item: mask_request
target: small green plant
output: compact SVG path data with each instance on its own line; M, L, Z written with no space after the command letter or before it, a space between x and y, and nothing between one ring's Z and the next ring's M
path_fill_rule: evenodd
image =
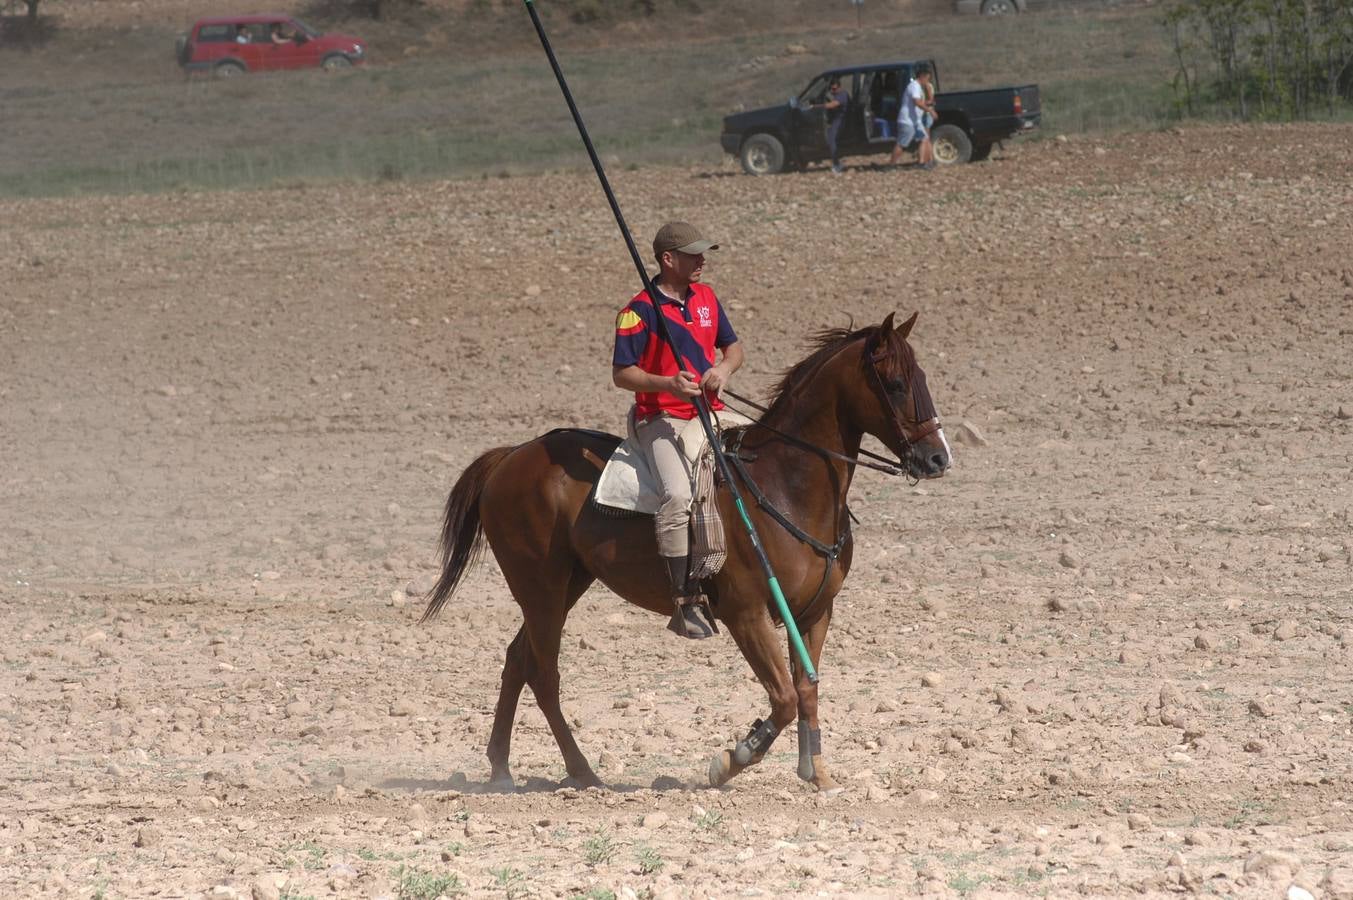
M490 873L494 876L496 887L505 891L507 898L511 899L525 895L525 876L521 871L511 867L505 867L490 869Z
M455 873L440 875L401 865L392 873L397 880L395 895L400 900L435 900L439 897L461 893L463 889L459 875Z
M653 847L643 846L636 853L640 872L645 875L651 875L661 870L665 863L659 853Z
M707 811L700 815L696 820L695 825L701 830L706 831L710 831L715 829L721 825L723 821L723 816L721 812L715 811Z
M359 858L366 861L373 861L378 859L378 855L373 849L362 847L357 849L356 853Z
M1029 866L1029 867L1017 870L1013 874L1010 879L1010 883L1017 886L1023 886L1033 884L1040 882L1047 877L1047 869L1036 866Z
M285 887L279 893L279 900L315 900L314 895L302 894L289 887Z
M308 871L316 871L324 867L325 849L312 842L307 842L300 847L306 854L306 858L303 862L303 868Z
M607 830L601 829L584 843L585 857L588 863L594 866L609 862L616 854L619 848Z
M301 843L285 845L280 851L283 856L283 864L289 866L299 864L307 871L315 871L323 867L326 850L312 841L306 841Z
M961 896L968 896L978 889L981 885L990 880L990 876L986 875L971 876L967 873L960 872L948 881L948 886Z
M616 893L612 890L606 888L596 887L584 894L574 895L570 900L616 900Z
M443 854L446 856L456 857L461 855L465 848L461 842L451 842L443 847Z
M1238 810L1223 822L1223 826L1228 829L1234 829L1255 824L1267 824L1268 813L1270 808L1267 804L1260 800L1248 799L1242 801Z

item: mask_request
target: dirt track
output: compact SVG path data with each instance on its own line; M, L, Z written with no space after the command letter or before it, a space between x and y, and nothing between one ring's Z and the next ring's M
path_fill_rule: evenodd
M921 310L915 343L957 453L951 477L917 486L865 472L856 479L857 552L823 661L824 749L849 791L827 800L795 779L792 732L767 761L718 792L698 786L705 762L765 711L765 698L727 639L688 647L599 588L582 600L565 637L563 700L583 747L614 791L555 790L563 768L543 720L526 697L513 751L518 794L483 794L485 745L503 650L520 618L491 562L482 567L433 627L414 625L432 568L441 502L458 472L478 451L564 424L618 428L625 401L607 379L611 321L634 283L597 186L584 174L473 182L4 203L0 308L0 626L6 633L0 709L0 895L433 896L440 875L474 896L668 896L1197 892L1280 897L1294 883L1319 896L1353 896L1353 589L1350 585L1353 382L1353 128L1204 129L1017 147L991 163L926 174L865 168L764 179L676 169L615 173L621 200L640 236L668 217L691 218L725 241L708 272L750 349L741 389L761 392L813 328Z

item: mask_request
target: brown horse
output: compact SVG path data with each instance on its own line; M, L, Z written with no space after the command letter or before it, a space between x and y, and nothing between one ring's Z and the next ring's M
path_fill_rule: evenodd
M648 517L618 518L599 510L590 498L601 470L620 438L597 432L559 429L515 447L487 450L464 471L449 495L441 539L444 570L428 598L424 622L439 613L487 539L525 621L508 648L488 751L493 786L510 789L509 749L516 708L523 685L529 684L560 748L571 780L586 787L601 783L576 743L559 703L558 656L566 615L585 590L598 579L627 602L669 616L672 602ZM738 486L816 668L836 597L852 561L847 498L863 434L874 435L899 457L901 468L914 478L940 477L950 464L950 453L908 338L916 314L896 329L891 315L880 325L857 330L833 329L816 335L815 352L786 372L760 422L732 433ZM720 485L718 501L728 538L728 558L721 572L706 583L717 614L769 695L771 711L736 748L718 753L710 764L709 779L717 787L761 758L780 731L798 716L799 776L824 792L839 790L822 759L816 688L794 659L792 676L785 662L768 585L726 485Z

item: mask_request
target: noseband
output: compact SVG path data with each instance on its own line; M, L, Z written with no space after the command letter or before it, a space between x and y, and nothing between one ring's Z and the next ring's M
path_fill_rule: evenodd
M867 346L865 354L867 360L868 380L885 413L885 417L901 450L898 464L903 472L907 470L905 459L915 445L941 428L939 416L932 416L923 421L916 422L913 428L908 429L892 401L878 365L890 355L886 349L876 345L872 347ZM916 392L919 379L909 376L904 383L906 389L912 396L913 408L920 412L923 404Z

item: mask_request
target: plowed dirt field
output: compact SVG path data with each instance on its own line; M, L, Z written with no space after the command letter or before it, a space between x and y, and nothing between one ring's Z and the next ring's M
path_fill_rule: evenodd
M486 743L503 653L521 618L491 559L484 562L433 625L416 624L433 573L442 502L462 467L481 451L566 424L620 430L627 400L608 380L613 321L636 281L592 175L0 202L0 574L0 896L127 897L744 896L1214 893L1256 897L1353 896L1353 488L1353 127L1217 128L1016 145L987 163L928 173L863 167L753 180L733 170L647 169L611 173L641 246L666 218L690 219L723 242L706 270L749 350L735 388L762 395L815 329L921 311L913 339L956 454L949 476L917 485L862 471L853 485L856 553L821 664L824 752L848 790L823 798L797 779L792 728L764 762L719 791L702 786L706 762L767 711L766 697L727 638L689 644L598 587L581 600L565 632L562 703L607 790L561 787L561 757L527 692L514 738L515 793L487 793Z

